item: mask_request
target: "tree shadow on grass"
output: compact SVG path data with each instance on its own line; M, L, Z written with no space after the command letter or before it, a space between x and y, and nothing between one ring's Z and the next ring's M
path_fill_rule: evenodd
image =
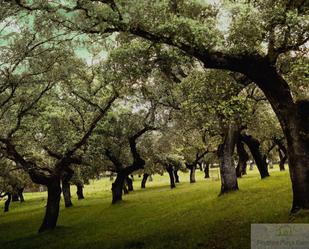
M10 241L2 242L2 244L0 244L0 248L7 249L33 249L48 248L54 244L57 244L59 238L61 240L62 237L70 236L71 233L72 235L72 228L67 226L57 226L54 230L41 233L36 232L38 231L33 231L30 235L11 240ZM33 245L37 245L35 246L37 247L33 248ZM57 248L57 245L56 247L54 246L53 248Z

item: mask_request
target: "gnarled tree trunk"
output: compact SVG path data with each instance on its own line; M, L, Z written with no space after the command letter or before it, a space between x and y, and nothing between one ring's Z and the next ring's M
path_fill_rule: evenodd
M147 179L149 176L149 174L145 173L144 172L143 177L141 183L141 188L145 188L146 186Z
M61 194L60 179L56 177L47 185L48 196L45 214L42 225L41 226L39 230L39 232L45 232L43 231L53 230L56 226L59 213L59 206Z
M268 165L266 161L266 158L262 153L260 149L260 142L256 139L249 135L243 134L241 136L241 140L247 145L253 157L259 171L261 178L262 179L269 176L268 169Z
M233 124L229 124L228 129L227 127L226 134L224 140L224 142L219 146L218 150L218 154L220 162L221 187L221 190L220 195L231 191L235 191L238 190L238 185L235 166L234 165L232 157L234 152L234 148L237 140L238 133L238 129Z

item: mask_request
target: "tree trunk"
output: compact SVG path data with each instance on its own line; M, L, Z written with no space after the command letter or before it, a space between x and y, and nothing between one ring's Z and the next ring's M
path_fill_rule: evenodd
M141 188L145 188L146 186L147 179L149 175L150 174L144 173L143 176L141 183Z
M287 159L287 157L279 148L279 156L280 160L279 165L280 171L285 171L285 163Z
M175 188L176 187L175 182L173 168L172 166L167 166L166 169L169 175L170 179L170 185L171 189Z
M236 171L232 157L234 152L234 148L237 140L238 131L236 127L234 125L230 124L229 125L229 126L226 132L226 133L223 144L220 145L218 149L218 154L220 162L221 187L221 190L220 195L231 191L235 191L238 190L238 184L237 180Z
M84 199L83 190L83 184L80 182L76 184L77 190L76 195L77 193L78 200Z
M296 104L296 109L292 110L288 117L289 122L287 126L284 130L286 135L288 147L288 154L289 168L293 191L293 203L291 212L296 212L301 209L309 209L309 101L303 101Z
M66 208L73 206L71 199L70 187L70 183L67 181L63 181L62 184L62 189L65 205Z
M177 183L181 182L179 180L178 169L176 169L173 171L174 173L175 182Z
M125 184L126 174L125 176L124 172L119 171L121 172L118 172L115 180L113 184L112 182L112 204L115 204L121 201L122 201L122 194L123 188Z
M236 170L237 177L240 177L245 174L243 173L246 171L247 163L249 156L244 147L244 144L240 141L238 141L237 144L237 151L239 159Z
M163 34L159 35L154 35L144 31L144 29L138 26L138 28L119 28L120 31L125 31L144 38L154 41L160 40L172 46L177 46L185 52L204 63L205 68L220 69L241 73L257 84L257 85L263 92L270 103L279 121L288 145L288 157L290 174L293 190L293 202L292 211L309 208L309 101L305 100L295 103L289 85L281 75L279 74L275 64L277 58L276 53L270 53L266 56L255 54L241 54L235 55L228 53L212 51L206 48L201 48L196 45L198 44L186 45L179 44L172 39L165 38Z
M19 201L19 198L17 190L14 189L14 190L11 195L12 202L16 202Z
M24 188L18 188L18 195L21 203L24 202L24 198L23 194Z
M282 140L278 139L275 138L274 141L276 145L277 143L278 147L278 151L280 160L279 165L280 171L284 171L285 170L285 166L284 166L287 159L287 150Z
M205 163L204 173L205 173L204 179L205 178L210 178L209 174L209 170L210 164L207 160Z
M7 197L7 201L6 199L4 207L4 212L8 212L9 211L9 207L12 199L12 194L10 193L6 193Z
M126 182L128 187L128 191L133 191L134 190L133 185L133 181L128 175L126 178Z
M125 195L129 194L129 190L128 190L126 181L125 179L123 186L123 192Z
M190 168L190 183L195 183L196 181L195 177L196 165L192 165Z
M62 189L65 205L66 208L73 206L71 199L70 183L69 181L71 180L73 173L73 171L69 171L71 172L65 172L63 173L62 182Z
M61 194L60 179L56 178L52 181L52 182L47 185L48 196L45 215L43 221L43 222L39 230L39 232L45 232L43 231L53 230L56 226L59 213L59 206Z
M241 139L248 147L253 157L259 171L262 180L263 179L269 176L268 170L268 166L266 161L266 157L261 153L260 146L260 142L256 139L249 135L243 134L245 135L241 135Z

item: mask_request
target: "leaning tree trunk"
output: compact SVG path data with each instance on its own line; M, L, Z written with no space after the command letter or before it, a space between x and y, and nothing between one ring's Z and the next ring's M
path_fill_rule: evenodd
M126 182L128 187L128 191L133 191L134 190L133 185L133 181L128 175L126 178Z
M249 156L244 147L244 144L240 141L238 141L237 144L237 151L239 159L236 170L237 177L241 177L246 172L247 162L249 158Z
M176 169L173 171L174 173L175 182L177 183L181 182L179 180L178 169Z
M144 172L143 177L141 183L141 188L145 188L146 187L146 183L149 176L149 174L145 173Z
M196 181L195 177L196 165L191 165L190 168L190 183L195 183Z
M126 176L124 172L121 171L117 173L117 176L114 182L113 184L112 182L112 204L115 204L121 201L122 201L122 194L123 188L125 184L125 182Z
M9 211L9 207L12 199L12 194L10 193L6 193L7 197L7 201L6 199L4 207L4 212L8 212Z
M59 207L61 195L60 179L56 178L47 185L48 196L45 215L43 221L43 222L39 230L39 232L45 232L43 231L53 230L56 226L59 213Z
M24 188L18 188L17 192L18 190L18 194L20 201L20 202L24 202L24 198L23 194Z
M83 184L80 182L79 181L76 185L77 189L76 195L77 193L78 200L84 199L83 190Z
M278 74L277 69L266 60L257 59L253 60L250 63L246 62L246 64L241 71L257 83L260 88L264 93L271 105L279 121L287 142L289 168L293 192L293 202L291 212L295 212L301 209L309 209L309 101L307 100L299 101L295 103L293 99L289 85L282 76Z
M205 165L204 171L205 175L204 178L210 178L209 171L210 163L207 161L206 160Z
M224 140L224 142L219 146L218 150L218 154L220 162L221 187L221 190L220 195L231 191L235 191L238 190L238 185L235 166L234 165L232 157L234 152L234 148L237 140L238 131L236 127L234 125L230 124L229 125Z
M243 134L245 135L241 135L241 139L248 147L253 157L259 171L262 180L263 179L269 176L268 170L268 166L266 161L266 157L264 156L263 155L260 149L260 142L256 139L249 135Z
M170 181L170 188L172 189L176 187L175 182L173 168L172 166L167 166L166 169L169 175Z

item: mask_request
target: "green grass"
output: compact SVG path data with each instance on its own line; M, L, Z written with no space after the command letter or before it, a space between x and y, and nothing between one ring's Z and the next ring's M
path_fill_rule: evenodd
M279 172L276 166L268 179L260 180L256 171L250 171L248 175L239 180L240 191L218 197L220 186L217 169L211 171L212 179L204 180L202 172L197 171L197 181L194 185L188 182L189 174L180 174L181 183L173 190L169 189L167 174L163 176L154 176L154 182L147 182L147 189L140 190L140 179L136 177L134 183L135 191L125 196L122 204L111 206L111 182L107 179L96 181L85 187L85 199L80 201L73 197L74 207L67 209L63 208L63 201L58 224L58 228L49 233L37 234L37 230L42 220L46 198L46 193L33 193L25 194L26 203L12 203L10 213L0 213L0 249L14 248L18 249L29 248L33 249L42 248L66 249L115 248L131 249L136 248L159 249L163 248L180 249L200 248L225 249L243 249L250 248L250 223L283 223L290 222L309 223L309 215L306 211L301 213L291 221L289 217L289 211L291 204L291 187L288 172ZM74 186L71 192L75 192ZM2 200L0 205L4 206Z

